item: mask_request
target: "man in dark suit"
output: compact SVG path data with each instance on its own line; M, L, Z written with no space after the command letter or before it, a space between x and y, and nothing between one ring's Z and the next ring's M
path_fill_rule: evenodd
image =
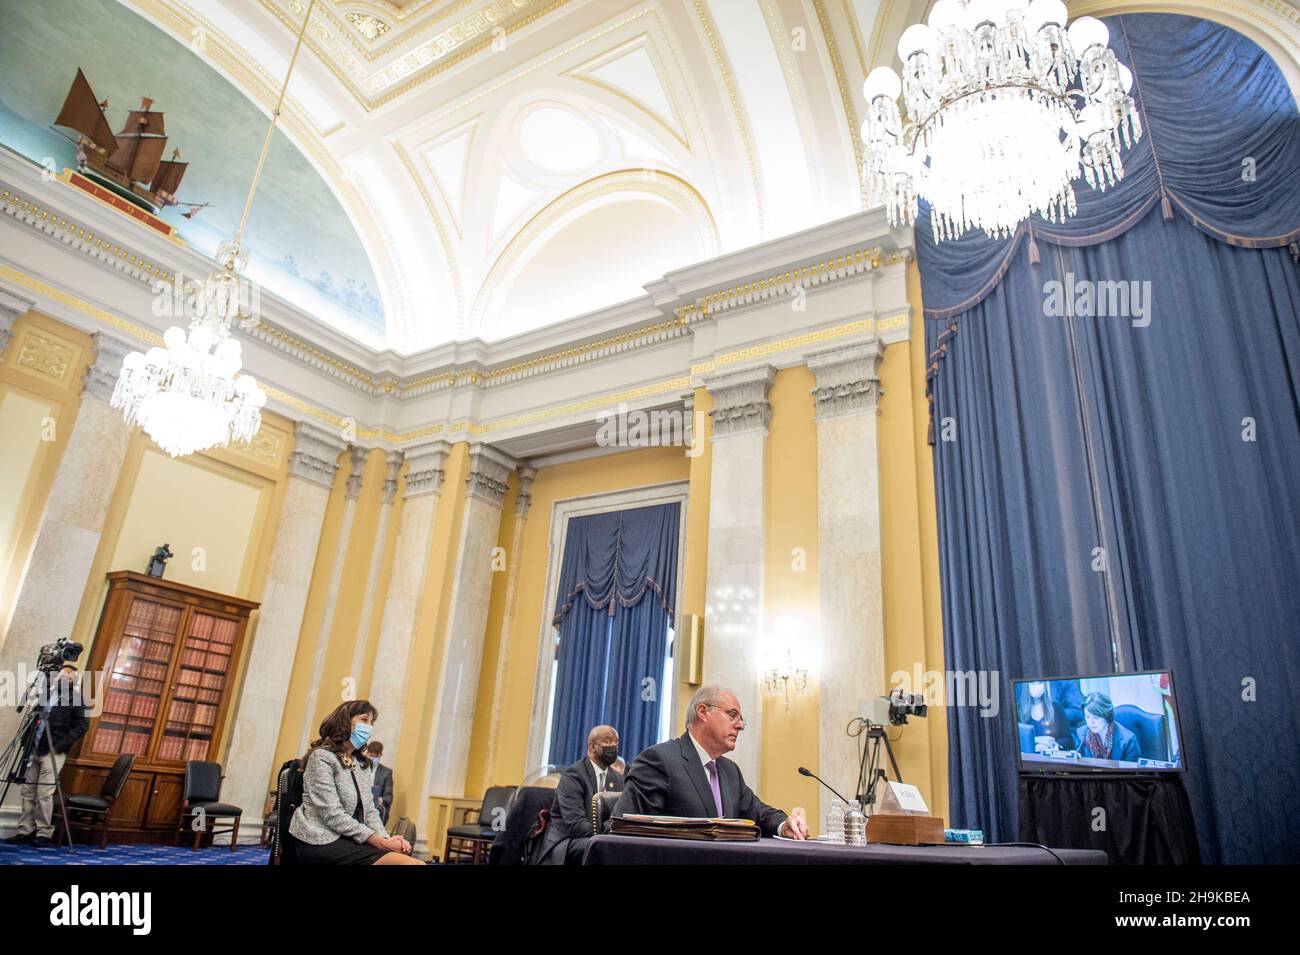
M809 835L803 818L790 816L763 803L746 784L738 766L723 755L735 749L737 737L745 724L738 699L730 690L716 686L704 686L693 695L687 711L687 731L682 737L648 747L631 763L624 789L612 815L639 814L702 817L746 818L755 821L764 835L806 839Z
M383 749L382 743L372 740L366 744L365 752L374 765L374 780L372 788L376 808L380 815L382 821L386 824L393 801L393 770L381 764Z
M624 784L623 777L611 767L618 758L619 735L612 726L602 725L592 728L588 734L586 755L566 769L558 784L542 853L543 864L581 864L592 831L591 806L593 794L603 791L622 791Z

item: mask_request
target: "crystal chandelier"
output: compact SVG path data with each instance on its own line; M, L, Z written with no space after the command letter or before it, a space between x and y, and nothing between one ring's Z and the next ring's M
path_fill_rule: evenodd
M242 246L248 218L315 0L310 0L259 157L239 226L232 240L219 245L215 258L216 266L190 301L194 315L187 331L173 325L163 334L164 346L126 355L110 405L122 411L127 425L139 424L156 444L174 458L215 447L249 443L259 430L266 395L252 376L239 373L242 363L240 343L229 335L240 308L241 272L248 262L248 252Z
M934 241L959 238L967 229L982 228L992 237L1007 237L1033 212L1058 223L1077 212L1073 182L1082 175L1091 187L1104 190L1124 177L1119 146L1132 146L1143 134L1138 113L1131 95L1132 75L1107 46L1110 33L1100 20L1082 16L1066 29L1068 13L1062 0L938 0L925 25L915 23L902 34L897 50L904 65L902 78L887 66L871 71L863 87L868 109L861 133L866 146L865 171L869 203L885 205L891 225L916 222L919 196L930 204Z

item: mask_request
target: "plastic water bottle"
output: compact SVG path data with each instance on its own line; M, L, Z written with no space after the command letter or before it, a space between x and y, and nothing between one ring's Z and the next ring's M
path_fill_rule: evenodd
M844 841L849 846L867 846L866 829L866 816L860 811L857 801L853 801L846 813L843 821Z
M826 841L833 844L845 844L844 825L844 820L847 808L842 800L835 798L831 803L826 822Z

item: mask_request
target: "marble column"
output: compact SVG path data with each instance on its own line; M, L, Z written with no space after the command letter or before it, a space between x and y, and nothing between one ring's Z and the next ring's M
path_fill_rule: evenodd
M848 796L859 769L858 742L845 734L845 727L858 713L858 702L884 693L886 679L882 601L880 504L877 447L877 411L881 392L878 372L883 344L877 341L815 353L807 357L807 365L816 377L815 399L818 458L818 552L822 670L819 683L819 773ZM823 790L820 819L824 820L833 798Z
M460 797L464 795L492 580L492 553L497 544L507 482L516 462L488 444L470 446L466 496L459 541L456 548L451 595L443 639L444 647L434 688L436 705L428 736L430 742L426 773L426 786L420 804L420 829L425 829L428 796Z
M504 705L508 676L513 628L515 624L515 597L522 558L522 545L526 519L531 506L531 488L538 470L530 466L523 466L518 469L518 486L515 502L514 523L507 560L505 600L496 668L493 685L493 701L487 754L485 764L490 773L495 765L504 728Z
M341 687L321 687L324 666L330 643L335 611L338 601L333 597L339 593L344 566L350 547L351 534L361 490L368 449L352 444L349 448L351 472L346 484L344 508L336 548L332 560L327 593L332 597L327 600L319 629L317 633L307 701L305 705L298 749L304 752L318 726L323 713L330 708L329 704L342 702Z
M389 451L386 456L386 475L375 537L367 565L368 569L362 608L358 624L358 632L349 674L356 677L358 687L364 685L363 675L370 635L373 629L375 609L381 585L380 577L388 531L397 490L397 478L405 457L401 451Z
M440 440L405 449L408 466L392 571L385 599L374 670L368 696L384 720L385 757L391 766L395 764L403 730L401 717L408 679L408 667L444 475L443 466L451 449L447 442Z
M29 311L33 303L27 300L0 289L0 358L1 360L14 334L12 328L17 319Z
M295 423L294 449L290 457L284 495L265 582L226 759L223 801L243 807L246 831L257 831L270 782L278 766L274 766L275 749L317 554L329 494L345 442L334 433L303 422Z
M711 414L713 425L703 668L704 683L724 686L735 692L748 723L731 758L739 765L749 785L758 788L762 734L762 700L759 690L764 577L764 525L766 442L771 413L768 394L777 372L771 365L723 375L703 382L714 402Z
M94 358L84 378L81 401L38 526L27 571L18 589L0 645L0 669L8 671L34 666L40 647L62 637L81 637L72 632L133 430L109 404L123 359L133 346L101 332L92 335ZM0 738L7 741L17 729L18 717L12 707L0 707Z

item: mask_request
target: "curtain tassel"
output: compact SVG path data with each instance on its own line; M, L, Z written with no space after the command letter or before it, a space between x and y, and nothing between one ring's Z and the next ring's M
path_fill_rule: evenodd
M1040 251L1036 239L1031 232L1029 247L1029 264L1036 265L1040 263Z
M1300 264L1300 243L1291 243L1289 247L1289 251L1295 263Z
M1161 204L1162 216L1164 220L1172 220L1174 216L1172 205L1168 193L1162 189L1161 192Z

